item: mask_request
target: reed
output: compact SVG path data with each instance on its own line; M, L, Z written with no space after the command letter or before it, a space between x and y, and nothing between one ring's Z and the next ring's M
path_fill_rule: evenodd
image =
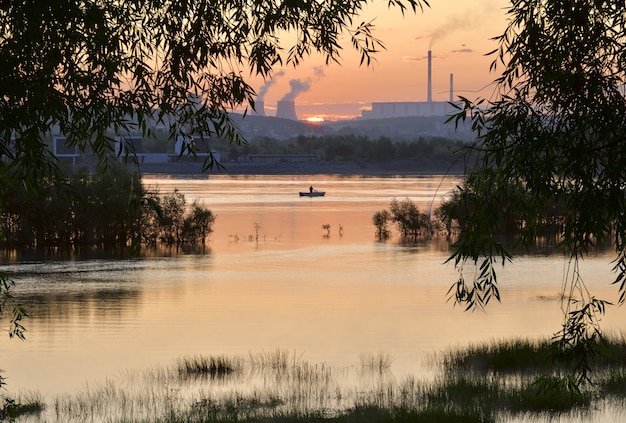
M519 399L518 403L514 402L508 406L511 410L517 405L519 406L515 411L545 412L549 411L553 413L566 412L575 409L588 409L592 403L593 398L593 394L590 390L581 391L571 377L554 375L543 375L522 387L519 395L514 399Z
M380 351L375 354L362 354L359 356L360 366L362 370L367 370L381 373L390 369L393 361L393 356L384 352Z
M215 378L224 378L241 369L242 364L240 360L235 359L222 356L212 356L208 357L204 356L195 356L186 358L179 359L177 367L178 375L181 379L190 378L206 377Z
M464 372L484 373L490 371L501 373L511 373L515 372L528 373L539 373L553 371L554 348L550 340L533 341L526 339L513 339L496 342L476 344L463 349L450 351L444 354L442 362L445 370L451 373Z
M559 371L559 364L556 360L558 352L553 342L548 339L534 341L527 339L512 339L498 342L476 344L463 349L450 351L444 354L442 361L445 370L451 372L468 371L478 373L488 372L505 373L548 374ZM598 354L590 362L594 370L600 370L604 368L613 368L617 366L626 366L626 338L621 335L609 335L597 345Z
M216 356L182 358L171 366L127 373L124 380L110 381L76 394L57 397L47 409L41 400L41 417L29 418L28 422L67 422L92 421L174 423L241 422L405 422L434 421L493 422L521 415L558 417L573 412L587 412L608 402L622 408L626 395L626 366L624 362L625 343L623 337L608 339L603 360L598 362L595 384L582 391L567 388L568 379L550 367L549 355L551 346L549 341L514 340L486 343L448 352L434 357L442 373L427 382L410 375L399 382L391 371L393 357L383 352L361 355L357 365L336 368L323 363L312 363L294 352L278 349L238 357Z
M606 370L601 380L597 385L598 388L601 394L609 396L622 398L626 389L626 369L622 368Z
M617 334L611 333L606 336L603 343L599 349L599 355L594 362L597 367L613 368L621 366L626 366L626 338L623 333Z
M291 360L292 364L297 362L299 358L294 355L293 356L286 350L278 348L272 351L257 352L257 353L250 352L248 355L248 362L251 367L259 369L259 368L266 369L287 369Z
M16 399L0 396L0 421L14 421L18 416L23 418L29 416L35 417L41 414L45 410L46 406L42 396L35 392L26 392L17 397Z

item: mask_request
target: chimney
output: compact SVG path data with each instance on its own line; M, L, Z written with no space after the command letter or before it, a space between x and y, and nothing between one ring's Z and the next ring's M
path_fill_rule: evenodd
M297 120L297 116L295 110L295 102L291 101L283 100L279 100L277 104L277 108L276 117L294 120Z
M452 102L454 101L453 83L453 74L450 74L450 94L449 92L450 97L449 101Z
M427 85L428 83L427 90L427 100L430 104L432 101L432 53L429 49L428 54L428 78Z

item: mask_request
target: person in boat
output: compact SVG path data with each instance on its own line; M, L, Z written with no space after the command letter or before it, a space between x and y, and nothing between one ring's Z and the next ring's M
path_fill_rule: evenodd
M312 193L313 193L314 189L311 185L309 188L309 192Z

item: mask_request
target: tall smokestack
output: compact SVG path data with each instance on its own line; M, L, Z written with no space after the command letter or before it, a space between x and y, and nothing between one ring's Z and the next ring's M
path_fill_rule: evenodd
M453 83L453 74L450 74L450 94L449 92L450 97L449 101L452 102L454 101Z
M432 101L432 53L429 49L428 54L428 78L427 85L428 83L427 90L427 100L430 104Z
M279 100L277 104L277 110L276 117L294 120L297 120L297 116L295 110L295 102L287 100Z

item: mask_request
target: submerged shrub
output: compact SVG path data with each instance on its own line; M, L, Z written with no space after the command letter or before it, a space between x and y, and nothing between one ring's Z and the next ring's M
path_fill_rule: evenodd
M372 218L372 222L376 228L376 235L379 240L384 240L388 239L390 235L390 231L388 227L391 217L390 213L386 209L381 211L377 211Z
M62 246L126 246L138 236L141 211L140 203L144 191L138 175L121 169L91 173L84 170L68 175L62 184L50 179L43 180L36 191L27 191L22 186L16 185L5 187L0 191L0 245L11 248L53 247Z
M170 244L204 244L211 231L216 217L210 211L194 203L189 212L183 194L176 191L163 197L156 191L150 192L145 189L138 174L120 166L119 168L93 172L80 170L67 176L63 184L50 180L44 180L36 191L26 191L20 186L1 187L0 192L0 247L9 248L72 247L127 247L160 242Z
M183 243L199 244L197 243L205 244L207 238L213 231L213 227L216 217L210 210L202 207L194 201L190 214L184 218L181 238Z
M184 220L186 201L183 194L176 190L171 194L161 197L159 204L161 209L159 215L158 224L159 236L159 240L170 245L182 242L181 234Z
M432 232L431 222L428 215L419 211L418 207L409 199L401 201L393 199L390 204L390 211L384 210L376 212L372 218L372 222L377 229L377 237L381 240L389 238L390 234L388 227L390 221L395 222L401 234L403 239L416 239L421 236L426 237L430 237Z
M394 199L390 205L392 219L397 225L404 238L408 238L411 237L416 238L420 235L428 235L430 230L430 218L424 213L420 212L417 206L409 199L401 201Z

